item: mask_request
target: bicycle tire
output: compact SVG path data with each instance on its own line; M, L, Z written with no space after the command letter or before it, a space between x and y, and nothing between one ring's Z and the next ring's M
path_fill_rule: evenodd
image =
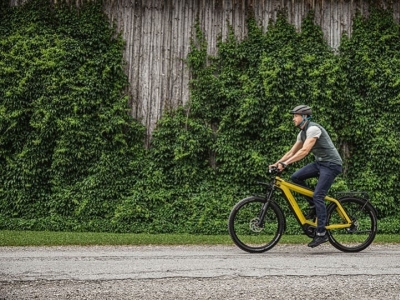
M352 221L352 225L350 228L334 229L328 231L329 242L336 248L344 252L358 252L363 250L369 246L373 241L376 235L378 229L377 226L377 214L375 209L368 200L356 197L345 197L338 200ZM336 211L337 206L334 202L328 205L327 212L327 216L328 224L337 224L344 223L342 219Z
M230 214L228 222L228 228L230 236L235 244L241 249L250 253L260 253L271 249L278 243L285 229L285 219L282 211L278 204L272 201L269 204L264 221L264 226L260 227L257 225L260 212L263 205L267 199L259 197L253 196L241 200L234 206Z

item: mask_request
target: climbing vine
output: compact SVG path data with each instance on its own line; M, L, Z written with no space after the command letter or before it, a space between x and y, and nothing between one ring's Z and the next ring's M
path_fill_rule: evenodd
M105 229L106 225L121 197L129 191L141 168L140 163L144 154L142 143L144 131L142 126L128 116L127 97L123 92L128 83L123 68L122 51L125 43L110 25L97 3L85 5L79 10L63 5L59 7L50 7L47 0L28 1L25 6L4 10L0 23L0 139L0 205L3 218L8 218L9 222L19 222L21 228L78 229L87 226L95 230Z

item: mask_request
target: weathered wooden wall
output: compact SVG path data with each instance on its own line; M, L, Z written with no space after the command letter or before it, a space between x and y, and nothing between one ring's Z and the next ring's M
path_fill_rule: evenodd
M175 107L188 101L189 95L188 84L190 75L184 61L188 53L195 22L199 18L202 29L206 35L208 43L208 50L211 55L216 53L216 41L218 35L226 36L228 24L232 25L236 34L239 38L243 38L247 35L246 22L248 11L252 10L259 24L265 29L271 19L275 21L278 10L283 8L287 9L289 22L300 28L302 20L311 9L315 11L315 21L322 29L327 42L334 48L338 47L343 32L351 33L352 19L358 9L364 15L368 14L368 0L186 0L104 0L104 9L111 21L115 23L126 41L126 49L124 55L127 62L126 70L131 85L129 90L133 117L141 120L148 128L148 135L152 132L157 122L167 108ZM400 0L386 0L379 3L392 3L395 19L399 23ZM52 0L74 3L79 6L84 0ZM13 4L18 4L27 0L10 0Z
M352 0L213 0L112 0L105 5L105 10L111 21L115 22L127 43L126 47L125 58L128 63L127 72L131 86L130 90L133 116L141 120L147 126L149 135L166 108L173 107L185 103L189 100L188 82L191 77L184 62L189 50L190 39L197 16L208 41L208 50L210 54L216 54L216 41L219 34L226 36L228 24L232 24L236 34L240 39L246 37L246 17L250 8L260 25L266 29L270 20L275 20L279 9L287 8L289 21L299 29L303 19L311 8L315 11L315 21L322 29L327 42L334 48L338 47L343 32L351 33L352 19L358 9L364 14L368 14L368 2ZM399 21L400 1L394 1L393 7L395 20Z

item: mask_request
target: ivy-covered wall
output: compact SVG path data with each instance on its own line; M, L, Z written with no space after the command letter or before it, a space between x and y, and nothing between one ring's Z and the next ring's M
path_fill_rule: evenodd
M78 11L69 7L49 7L45 0L33 0L18 8L2 7L0 22L0 229L64 230L134 232L226 234L227 218L234 203L258 189L253 182L266 179L268 166L275 161L294 144L297 131L288 112L293 106L304 103L313 107L313 119L329 131L345 161L345 172L335 182L330 194L345 190L366 190L379 213L381 233L399 232L400 222L398 170L400 166L399 154L400 126L400 76L399 25L395 23L391 13L378 7L371 8L369 17L356 16L351 37L344 37L337 53L326 44L321 29L314 24L312 12L307 16L299 33L288 21L283 11L265 33L251 17L248 21L248 38L238 41L232 30L227 39L219 42L217 56L207 55L207 41L198 26L186 62L192 73L190 103L166 113L158 123L148 149L143 146L145 128L128 115L126 91L127 84L122 56L124 42L111 26L96 3L88 3ZM305 163L313 160L311 156L289 167L285 177ZM300 233L293 219L289 219L288 233Z
M143 152L143 126L128 116L127 98L124 93L127 83L123 68L122 54L124 43L109 24L100 7L95 4L85 6L80 11L67 7L50 7L47 1L29 1L25 6L4 9L1 13L0 23L0 207L2 228L29 228L63 230L71 222L70 230L80 226L82 219L90 223L90 229L105 229L108 218L112 216L120 198L129 194L130 187L139 175Z

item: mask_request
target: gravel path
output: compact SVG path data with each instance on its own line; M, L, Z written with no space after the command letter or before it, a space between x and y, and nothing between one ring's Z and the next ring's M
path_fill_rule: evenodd
M0 289L0 299L117 299L163 299L167 300L188 299L316 299L400 299L400 291L399 286L400 276L388 275L371 276L360 275L356 276L321 276L317 277L309 276L271 276L259 278L253 277L186 278L173 278L138 280L84 281L63 280L51 281L25 281L2 282Z

